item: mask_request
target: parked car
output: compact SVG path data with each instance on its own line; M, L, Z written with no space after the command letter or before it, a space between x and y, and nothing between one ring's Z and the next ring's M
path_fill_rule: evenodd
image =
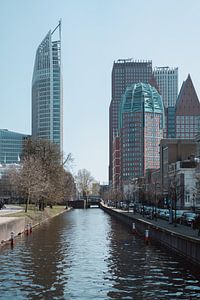
M187 213L191 211L181 210L176 210L176 217L177 223L180 223L181 225L181 220L183 213Z
M135 206L134 202L130 202L129 205L129 211L133 211L135 207Z
M159 218L166 220L170 219L169 218L169 210L167 209L159 209L159 213L158 214Z
M184 212L181 217L180 220L181 224L188 225L186 226L191 226L197 216L197 214L192 212Z

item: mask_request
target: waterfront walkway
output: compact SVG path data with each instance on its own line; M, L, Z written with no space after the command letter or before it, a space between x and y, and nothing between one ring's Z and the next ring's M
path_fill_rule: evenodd
M5 207L0 210L0 216L2 216L6 214L13 213L21 211L23 211L23 208L22 207L18 205L6 204Z
M109 207L110 208L123 214L128 216L130 219L130 217L133 218L133 222L134 224L134 219L142 220L159 228L170 231L170 232L179 234L184 236L188 238L197 239L195 240L200 240L200 237L198 237L198 231L197 229L195 230L189 226L184 225L180 224L176 224L174 227L175 224L168 224L170 223L166 220L162 220L164 219L157 218L157 221L152 219L150 219L144 216L144 217L139 213L135 213L122 210Z
M5 205L5 208L1 209L0 212L0 217L1 217L5 217L7 214L16 213L24 210L23 209L23 208L19 206L15 205ZM1 222L1 218L0 218L0 222Z

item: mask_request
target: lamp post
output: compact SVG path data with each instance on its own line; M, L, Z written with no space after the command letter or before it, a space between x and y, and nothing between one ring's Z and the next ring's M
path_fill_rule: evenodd
M174 201L174 210L175 208L174 213L175 211L174 218L174 227L178 226L177 225L177 212L176 214L177 210L177 198L176 185L175 186Z
M158 206L157 199L157 187L161 187L160 186L159 182L155 181L155 218L157 221L157 211L158 207L156 206Z
M196 208L196 194L197 193L193 192L192 197L192 209L195 214Z
M176 213L177 209L177 198L176 181L176 173L171 180L170 185L170 197L171 195L170 212L169 221L172 225L174 222L174 227L178 226L177 225L176 218L177 220L176 216L177 217ZM174 219L173 216L173 207L174 209Z
M174 227L178 226L177 225L177 188L176 184L177 186L176 174L174 175L173 190L173 194L174 210Z

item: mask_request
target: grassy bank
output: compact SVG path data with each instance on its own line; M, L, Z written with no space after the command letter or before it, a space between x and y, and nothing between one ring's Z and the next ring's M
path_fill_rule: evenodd
M27 212L22 211L14 213L7 214L6 217L25 217L26 221L26 223L32 223L33 226L38 223L40 223L46 219L49 218L51 218L65 211L66 211L65 206L53 206L52 208L48 207L45 208L44 211L39 211L39 209L33 205L30 205Z

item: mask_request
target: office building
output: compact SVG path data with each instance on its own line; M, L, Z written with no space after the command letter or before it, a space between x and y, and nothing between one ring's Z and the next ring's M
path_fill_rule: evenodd
M153 74L157 83L159 92L162 96L165 109L165 118L166 122L165 127L164 136L168 138L175 138L175 107L178 94L178 68L166 67L155 67L153 71Z
M175 122L176 138L191 139L193 139L198 132L199 131L200 119L200 103L190 76L189 74L187 78L183 83L179 94L178 97L175 109Z
M163 137L163 132L165 120L164 119L164 110L162 98L156 89L149 84L145 83L139 83L128 86L122 98L121 97L119 116L119 126L118 128L120 140L120 147L121 153L120 157L121 175L121 186L125 182L139 177L143 177L147 169L158 169L160 165L159 147L160 141ZM112 177L116 177L114 173Z
M163 99L164 107L166 108L175 106L178 94L178 68L164 67L155 67L153 71L153 74L158 85L159 91L161 94Z
M109 184L113 184L113 164L112 166L113 160L113 138L117 135L118 129L118 124L119 104L122 96L125 92L127 86L131 84L140 82L147 83L151 80L152 76L152 61L135 61L131 59L120 59L113 62L112 75L112 90L111 101L109 111Z
M63 142L63 106L62 89L61 66L61 21L53 31L50 30L38 47L36 54L32 82L32 134L33 138L40 138L47 139L54 143L59 145L61 153L62 152Z
M28 137L28 135L23 134L7 130L8 129L0 129L0 164L8 164L19 163L23 148L24 142Z

